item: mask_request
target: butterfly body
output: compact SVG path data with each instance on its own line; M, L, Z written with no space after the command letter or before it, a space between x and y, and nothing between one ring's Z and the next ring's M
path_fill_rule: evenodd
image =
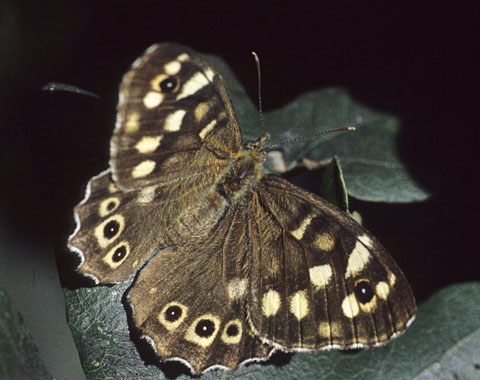
M369 232L344 213L320 198L274 175L261 173L266 154L267 135L242 147L242 136L223 79L199 54L178 44L155 45L134 63L121 84L116 126L111 143L110 169L91 179L84 199L75 209L77 228L68 241L70 249L80 256L79 272L101 284L119 283L141 267L127 295L134 326L162 360L182 359L197 373L213 366L233 368L246 361L268 358L273 349L289 351L368 347L382 344L404 331L415 315L415 302L407 281L391 257Z

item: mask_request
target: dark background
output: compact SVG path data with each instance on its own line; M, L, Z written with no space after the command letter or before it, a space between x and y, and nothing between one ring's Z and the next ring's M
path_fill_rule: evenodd
M415 179L434 194L427 202L409 204L375 204L351 200L351 209L361 211L365 225L386 247L404 271L420 304L441 287L454 283L479 279L477 237L478 224L477 191L479 128L479 94L478 69L480 4L422 5L329 1L311 5L299 2L252 5L238 2L210 3L202 1L154 1L148 2L0 1L1 83L1 167L0 208L2 236L10 242L0 252L3 287L15 300L16 283L35 282L45 263L50 269L46 277L56 282L53 257L61 258L67 255L63 244L73 228L72 208L82 197L87 179L107 167L109 138L113 129L119 80L133 60L153 43L167 41L182 43L200 52L217 54L229 64L256 104L257 78L250 52L254 49L261 57L263 106L266 111L280 107L304 92L329 86L347 87L354 98L370 107L397 115L404 124L398 143L399 150ZM51 81L71 84L98 94L99 99L67 92L41 92L42 86ZM61 293L57 292L58 300L57 318L63 322ZM12 274L10 261L22 256L16 274ZM50 311L34 309L21 314L44 314L46 323ZM54 351L45 359L50 370L56 360ZM63 280L69 284L68 270L62 268ZM29 247L18 251L15 247L18 242ZM45 328L50 339L56 331ZM36 263L22 272L27 262Z

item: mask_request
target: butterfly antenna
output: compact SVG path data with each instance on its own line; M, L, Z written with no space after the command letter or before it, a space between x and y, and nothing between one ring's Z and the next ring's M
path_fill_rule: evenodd
M327 134L345 131L355 131L357 127L353 126L344 126L346 127L341 127L330 129L317 133L292 139L283 140L278 143L272 144L268 146L269 149L282 145L299 142L300 141L302 141Z
M256 65L258 82L258 97L259 111L262 130L264 130L264 119L262 107L261 86L261 76L260 61L258 56L256 52L252 51L252 54L254 57Z

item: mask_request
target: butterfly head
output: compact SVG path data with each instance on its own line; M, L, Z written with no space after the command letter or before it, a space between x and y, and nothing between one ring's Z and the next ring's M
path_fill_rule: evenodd
M264 152L266 148L266 144L270 138L270 134L266 133L266 134L259 137L256 141L248 142L245 144L244 149L247 151L251 151L253 150L259 152Z

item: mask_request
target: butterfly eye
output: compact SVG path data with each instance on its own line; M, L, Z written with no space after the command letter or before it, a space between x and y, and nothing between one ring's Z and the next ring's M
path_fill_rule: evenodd
M369 282L365 280L362 280L356 284L355 289L355 293L356 297L360 303L365 304L369 302L373 298L374 294Z
M215 329L215 325L212 321L207 319L203 319L198 322L195 328L195 333L199 336L204 338L208 338L209 337L214 333Z
M112 261L117 263L121 261L126 255L127 251L126 246L122 245L116 249L112 256Z
M162 92L166 93L170 93L174 91L177 87L178 82L176 78L174 77L169 77L165 79L160 83L160 88Z
M104 230L104 237L108 239L110 239L114 237L118 232L120 227L119 223L115 220L112 220L105 225Z
M175 305L168 307L166 311L165 312L165 320L169 322L174 322L178 320L182 315L182 310L179 306Z

